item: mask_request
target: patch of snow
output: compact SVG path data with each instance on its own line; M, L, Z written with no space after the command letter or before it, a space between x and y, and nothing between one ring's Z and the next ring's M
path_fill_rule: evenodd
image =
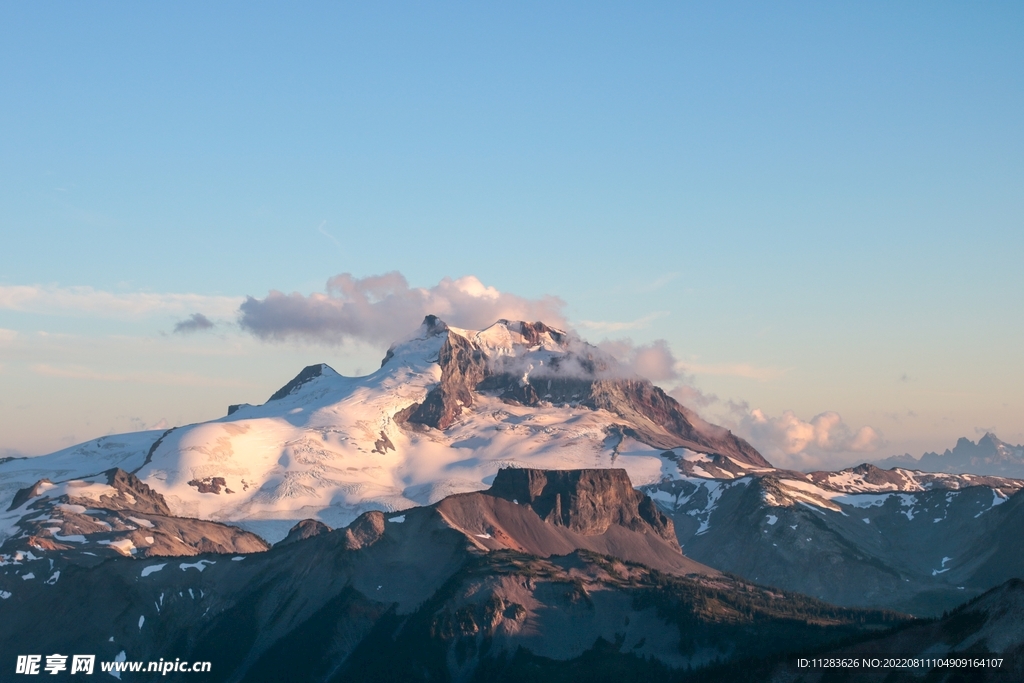
M868 518L863 518L863 522L867 524L870 524L870 519Z
M137 550L135 547L133 542L128 538L111 541L99 541L98 544L108 545L119 551L122 555L127 556L134 554Z
M35 578L34 573L30 572L21 577L23 581L24 580L31 580Z
M126 653L123 649L114 659L115 662L122 662L126 661ZM121 676L121 672L112 670L108 672L109 674L120 680ZM111 641L113 640L111 637Z
M149 520L142 518L133 517L129 516L128 518L137 524L143 527L148 528L154 528L154 524Z
M4 599L5 600L11 597L13 593L6 591L0 590L0 599Z
M241 561L247 558L244 557L246 556L236 556L231 558L232 561Z
M194 563L181 563L179 566L182 571L192 568L196 569L201 572L204 570L206 565L212 565L216 563L213 561L203 559L198 561Z
M826 513L816 506L802 500L798 501L797 502L807 508L824 515Z
M388 519L389 522L398 523L404 523L406 517L404 514L398 516L392 517Z
M146 616L142 615L139 617L138 626L139 630L141 630L145 621L145 617Z
M59 579L61 572L58 570L52 574L50 578L45 581L46 584L51 585L55 585Z
M155 538L152 536L148 536L144 537L144 539L147 544L152 544L155 542Z
M882 506L893 494L847 494L834 496L832 501L845 505L861 508L875 507Z
M768 516L767 514L767 522L769 525L773 525L778 521L778 517L774 515L769 514Z
M491 535L488 533L484 533L482 534L475 534L476 537L487 539L491 538Z
M714 480L703 480L699 486L707 490L707 501L703 509L699 510L692 510L688 513L698 517L699 520L702 514L704 516L696 533L697 536L707 532L710 527L710 518L715 509L724 491L731 487L734 482L725 482Z
M165 567L167 563L161 563L148 566L142 569L141 577L146 577L153 573L160 571Z

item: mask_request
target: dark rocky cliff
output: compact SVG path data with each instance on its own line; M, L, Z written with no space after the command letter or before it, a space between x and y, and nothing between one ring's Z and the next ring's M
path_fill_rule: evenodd
M673 522L656 507L649 497L633 488L624 469L551 470L520 469L503 469L498 472L488 494L530 506L544 521L557 526L562 526L582 535L602 534L611 526L618 525L631 530L652 533L677 545Z

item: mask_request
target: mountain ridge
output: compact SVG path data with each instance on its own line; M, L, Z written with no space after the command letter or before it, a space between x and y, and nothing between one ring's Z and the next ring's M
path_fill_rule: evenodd
M875 463L880 467L904 467L935 472L985 474L1020 478L1024 478L1024 445L1013 445L1002 441L993 433L987 432L976 443L965 437L959 438L953 449L946 449L943 453L927 452L917 459L908 454L890 457Z

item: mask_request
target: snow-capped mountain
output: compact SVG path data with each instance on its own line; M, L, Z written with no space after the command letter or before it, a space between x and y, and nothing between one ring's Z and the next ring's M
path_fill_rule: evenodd
M236 524L276 542L299 520L313 517L333 527L343 527L368 509L392 511L433 503L453 493L486 489L501 466L561 469L621 466L637 484L649 484L694 473L701 475L770 469L771 465L747 443L723 429L710 425L647 381L626 373L614 359L575 337L540 323L500 321L482 331L457 330L430 315L412 337L390 347L379 371L364 377L343 377L326 365L309 366L262 405L232 405L226 417L170 430L104 437L46 456L0 462L0 539L17 533L17 525L33 503L28 497L9 511L17 492L45 479L65 487L75 484L77 497L99 496L108 470L118 468L132 474L165 499L172 515Z
M875 463L882 468L904 467L933 472L985 474L1010 477L1024 478L1024 445L1012 445L1002 441L993 433L987 433L976 443L964 437L959 439L953 449L947 449L942 455L931 451L916 459L909 454L891 457Z
M620 468L673 519L676 537L686 555L704 565L843 605L894 608L920 614L934 614L1024 570L1024 563L1007 549L1005 540L1023 532L1021 481L999 477L858 466L839 472L800 473L776 469L747 442L703 419L580 338L543 324L502 320L481 331L457 329L430 315L413 335L389 349L379 370L365 377L343 377L324 364L307 367L260 406L234 404L223 418L173 429L104 437L53 454L0 462L0 563L56 555L81 564L116 555L141 558L216 552L254 552L286 538L298 540L323 528L343 528L368 511L392 513L436 503L453 494L486 490L502 468L553 470Z

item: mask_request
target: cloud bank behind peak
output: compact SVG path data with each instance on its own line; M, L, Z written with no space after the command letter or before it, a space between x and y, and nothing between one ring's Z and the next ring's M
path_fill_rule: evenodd
M481 329L500 319L540 321L557 326L565 326L564 301L556 296L529 299L484 285L476 276L466 276L456 279L446 277L430 288L410 287L405 277L396 271L381 275L358 278L348 273L339 274L327 280L325 291L307 295L272 291L262 299L247 297L239 308L239 325L262 340L282 340L295 339L335 345L353 341L375 344L388 344L406 335L418 325L427 314L437 315L451 325L469 329Z

